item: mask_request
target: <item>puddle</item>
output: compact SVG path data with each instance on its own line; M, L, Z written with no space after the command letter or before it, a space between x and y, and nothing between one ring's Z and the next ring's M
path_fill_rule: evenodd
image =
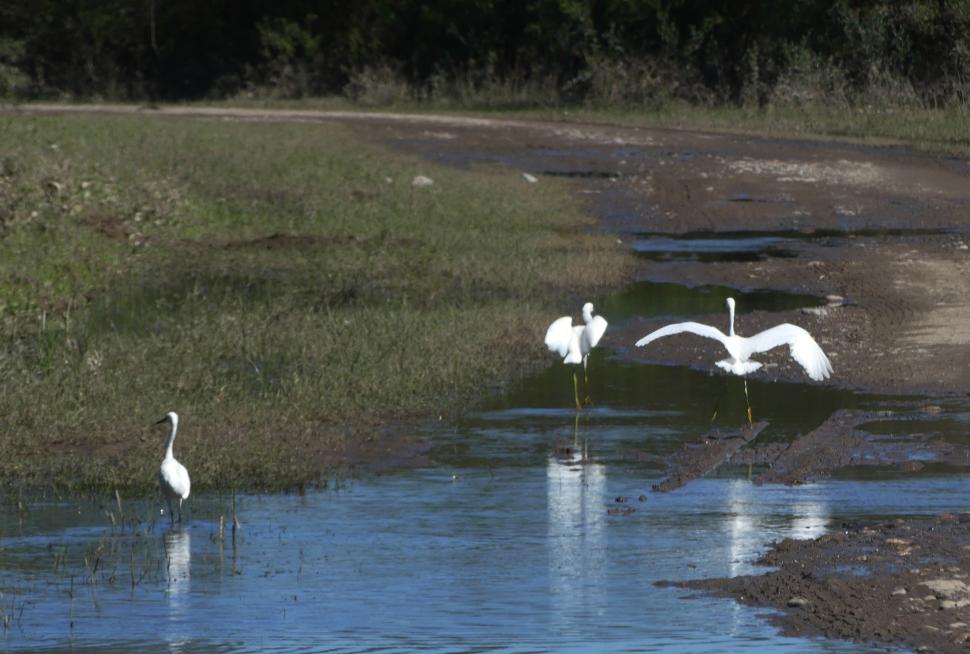
M562 171L548 170L543 170L538 173L545 176L584 179L618 179L622 174L618 172L598 170L566 170Z
M828 230L751 232L747 231L729 232L695 232L679 235L655 233L635 233L632 248L640 257L652 260L667 261L734 262L760 261L769 258L789 258L797 256L804 244L838 247L844 246L849 239L870 238L878 239L944 235L952 232L941 230L909 229L858 230Z
M721 261L736 262L755 261L780 257L789 258L797 256L797 251L791 247L791 240L778 236L757 236L729 238L678 238L655 236L644 238L639 238L632 243L633 250L641 257L653 260L666 261L686 261L717 262Z
M604 315L614 326L633 317L649 318L694 316L708 314L724 314L725 330L727 315L725 309L725 299L733 296L746 311L785 311L824 305L826 300L807 294L782 293L774 291L745 291L725 286L706 285L691 287L670 283L639 282L594 303L595 313ZM617 349L625 346L610 342L609 347Z

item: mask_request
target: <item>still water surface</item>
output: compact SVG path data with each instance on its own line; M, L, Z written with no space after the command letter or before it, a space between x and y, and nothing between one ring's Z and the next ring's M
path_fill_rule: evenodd
M229 532L219 537L219 517L231 515L228 497L192 497L186 527L170 530L155 501L124 503L127 526L122 530L114 499L98 503L52 502L0 509L0 608L5 626L0 641L6 650L130 651L137 648L183 652L284 651L707 651L864 652L867 645L780 637L759 611L717 598L684 599L687 591L655 587L655 581L751 573L753 560L776 538L812 538L848 519L967 509L970 493L961 475L888 473L874 479L849 476L801 487L753 486L743 470L728 468L667 495L649 491L664 472L630 453L668 454L707 431L713 403L722 396L716 426L737 426L745 419L741 380L672 367L629 364L598 350L591 361L589 392L594 403L577 418L572 406L572 371L559 363L451 426L432 432L434 466L350 482L305 495L254 495L238 498L239 534L234 547ZM787 440L816 426L838 407L884 408L898 401L816 386L759 383L753 378L748 384L756 417L772 423L759 439ZM683 297L666 288L672 299L656 311L675 314L687 305L699 313L723 301L721 290L692 289ZM968 411L949 407L934 417L930 429L961 439ZM627 303L614 298L603 303L621 316ZM798 302L764 295L760 302Z

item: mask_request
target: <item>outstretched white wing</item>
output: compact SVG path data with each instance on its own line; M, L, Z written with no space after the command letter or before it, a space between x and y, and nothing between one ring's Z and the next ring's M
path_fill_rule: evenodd
M751 353L764 352L784 344L789 345L791 357L802 366L810 378L816 381L821 381L829 377L833 371L831 363L828 358L810 334L804 329L792 324L785 323L769 329L743 340L743 346L747 350L743 353L745 360Z
M585 326L583 334L583 352L587 353L597 345L603 336L607 328L608 324L606 320L600 316L594 316Z
M573 337L572 318L568 316L564 316L554 321L548 329L545 338L545 343L550 351L558 353L560 357L565 357L569 350L570 342Z
M727 336L717 328L711 326L693 322L686 322L668 325L654 331L636 342L636 346L641 347L659 338L675 334L686 332L717 340L726 345L727 341Z

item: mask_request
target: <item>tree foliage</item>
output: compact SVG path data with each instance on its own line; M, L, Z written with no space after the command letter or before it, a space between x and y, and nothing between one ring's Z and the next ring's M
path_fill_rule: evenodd
M473 87L496 82L543 83L563 102L618 95L638 99L660 94L705 101L764 102L780 89L823 79L847 93L864 92L873 84L892 80L923 102L942 102L964 93L970 69L970 0L735 0L355 0L278 0L268 3L245 0L22 0L0 5L0 93L33 96L59 95L170 99L228 95L259 87L284 96L341 93L363 72L385 70L418 97L440 87L443 81L461 79Z

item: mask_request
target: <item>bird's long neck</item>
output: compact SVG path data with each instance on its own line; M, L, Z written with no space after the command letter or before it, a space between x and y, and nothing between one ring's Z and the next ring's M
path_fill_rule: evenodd
M174 441L176 437L178 422L177 420L173 420L171 424L171 432L167 442L166 454L166 458L174 458L173 449Z
M734 308L733 304L728 304L729 312L729 336L733 337L735 335L734 324Z
M592 319L592 309L588 307L584 307L583 312L583 318L585 323L589 323Z

